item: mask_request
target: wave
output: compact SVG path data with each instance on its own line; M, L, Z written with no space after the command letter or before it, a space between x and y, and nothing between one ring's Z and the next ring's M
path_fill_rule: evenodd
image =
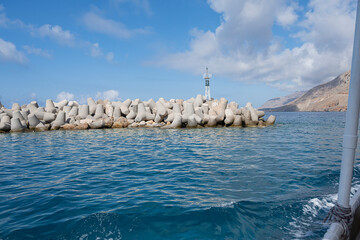
M110 239L114 240L125 239L223 239L313 239L320 238L326 229L322 221L328 210L336 200L335 195L331 194L320 198L311 198L306 200L276 201L261 202L253 201L225 202L211 208L195 210L173 206L167 206L156 203L146 203L134 208L112 213L101 212L90 215L79 220L70 220L55 226L44 226L40 228L16 231L4 239L38 239L42 238L53 239L80 239L84 240L93 239ZM33 238L26 233L39 233ZM53 233L48 232L53 227Z

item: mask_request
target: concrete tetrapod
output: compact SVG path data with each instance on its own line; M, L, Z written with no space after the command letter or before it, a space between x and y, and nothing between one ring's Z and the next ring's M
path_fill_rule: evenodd
M56 119L56 115L52 113L46 112L45 112L43 116L43 120L47 123L51 123L52 122Z
M198 94L194 102L194 107L196 108L197 107L201 107L203 103L203 98L201 94Z
M67 117L74 117L78 115L78 107L77 106L73 106L67 115Z
M20 119L16 118L12 118L11 121L11 128L10 132L17 132L24 131L25 129L23 125L21 123Z
M274 115L270 115L266 121L266 123L265 121L266 125L273 125L275 123L276 117Z
M216 111L217 115L217 122L221 122L224 121L225 115L225 110L228 102L225 98L221 98L217 106L212 108Z
M110 103L107 103L105 106L105 113L108 117L112 117L113 116L114 108Z
M12 108L11 109L15 111L15 110L19 110L20 112L21 108L20 105L17 103L13 103Z
M30 113L31 112L27 109L24 109L20 111L21 115L23 116L25 120L28 120L28 116Z
M78 114L81 119L85 119L89 114L89 106L87 105L80 105L79 108L79 112Z
M195 112L194 113L194 108L193 103L189 102L190 101L186 101L183 103L184 109L182 115L182 122L188 124L189 126L189 120L190 116L192 116ZM190 126L194 125L195 118L193 116L191 120Z
M126 118L129 119L135 119L135 118L137 114L138 108L138 104L134 104L134 105L132 104L129 108L130 111L128 115L126 115Z
M209 105L205 103L201 106L201 107L204 114L208 114L209 112Z
M10 109L3 109L4 112L12 118L13 116L13 114L14 110Z
M102 104L97 104L95 113L94 118L95 119L103 118L104 112L104 108Z
M7 114L5 117L4 115L1 119L0 124L0 131L7 132L11 130L11 120L9 116Z
M35 114L30 114L28 117L29 127L30 129L34 129L40 122L40 121L36 116Z
M60 128L60 126L65 124L65 120L66 114L64 111L59 111L59 113L57 115L56 119L51 124L51 130L56 130Z
M150 107L151 111L154 111L152 110L156 108L156 103L152 98L150 99L149 99L147 103L148 107Z
M37 108L37 109L34 113L39 120L43 120L44 118L45 112L43 108Z
M257 113L253 107L251 103L248 102L246 105L246 107L250 112L250 114L251 120L257 124L258 122L258 118L259 118Z
M7 115L2 117L0 122L2 123L6 123L10 124L11 123L11 119L10 116Z
M120 103L120 107L119 105L122 114L126 116L127 115L130 113L129 107L130 105L128 106L124 101L124 103ZM126 102L129 103L131 104L131 99L130 102Z
M164 99L165 98L160 97L162 98L159 98L158 102L161 102L164 107L167 108L172 108L172 104Z
M17 118L21 121L24 121L25 119L19 110L17 110L13 112L13 118Z
M37 109L39 107L35 107L37 106L33 104L29 104L28 103L27 108L30 112L30 113L34 113Z
M213 127L217 126L217 117L210 115L209 114L209 119L206 125L208 127Z
M114 108L113 115L115 121L121 117L121 111L119 107L117 106Z
M195 114L191 114L188 118L187 125L187 127L197 127L198 124L195 118L196 115Z
M233 126L242 126L242 116L240 115L235 115L234 117Z
M176 113L174 119L170 125L163 126L162 128L180 128L182 126L182 122L181 115L178 113Z
M89 111L90 115L94 115L96 110L97 105L96 104L94 100L90 97L87 99L87 102L89 107Z
M46 102L45 110L46 112L55 113L56 111L55 105L54 104L52 100L51 99L47 99Z
M45 108L38 106L37 102L32 102L26 105L13 104L12 109L0 108L0 131L5 132L10 130L15 131L21 131L26 128L34 130L48 130L51 125L51 129L79 129L113 127L111 128L128 127L161 127L168 128L189 127L206 126L210 127L217 126L236 126L263 127L274 124L276 117L271 115L265 122L263 118L265 113L254 108L251 103L247 103L245 108L240 108L236 102L232 102L228 103L226 99L214 100L208 101L200 94L195 97L185 101L181 99L172 99L168 101L161 97L156 103L152 98L143 102L139 99L114 102L107 100L98 100L96 104L92 97L88 99L88 105L80 105L75 101L55 103L50 99L47 100Z
M136 118L135 117L135 122L139 122L144 121L152 120L154 119L154 115L146 111L145 107L143 103L139 103L138 106L138 110Z
M161 100L159 99L160 100L156 102L156 115L154 120L156 123L160 123L164 118L167 114L167 111Z
M229 126L232 125L235 119L233 111L229 108L225 109L225 119L224 121L225 125Z
M63 107L67 105L68 103L68 101L67 100L63 100L57 103L54 103L54 106L58 108L59 110L63 110Z

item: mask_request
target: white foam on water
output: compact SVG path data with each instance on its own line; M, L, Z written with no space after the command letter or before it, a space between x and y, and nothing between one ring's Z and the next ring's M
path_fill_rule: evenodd
M228 208L234 208L234 206L236 202L235 201L232 201L228 202L220 203L215 207Z
M314 234L311 230L312 226L317 225L317 227L327 227L322 223L323 219L321 218L320 220L319 215L320 211L327 211L334 206L337 199L337 194L329 194L322 197L318 197L312 198L303 204L302 209L302 216L292 216L288 226L290 226L288 230L291 235L292 235L294 239L300 239L311 236Z
M305 215L309 215L309 214L315 217L318 215L319 211L325 209L329 209L334 206L337 199L337 194L331 194L321 198L313 198L308 201L303 207L303 214Z
M79 240L83 240L87 239L88 235L89 234L83 234L79 239Z
M299 239L310 236L314 233L309 230L316 224L320 229L322 227L326 229L328 228L328 224L323 224L323 216L319 216L320 211L324 212L328 212L335 204L337 200L337 193L335 194L329 194L322 197L318 197L312 198L305 203L302 207L302 216L292 217L292 221L289 223L290 229L288 229L292 236L294 236L294 239ZM351 197L355 194L357 190L360 190L360 182L354 182L351 188Z

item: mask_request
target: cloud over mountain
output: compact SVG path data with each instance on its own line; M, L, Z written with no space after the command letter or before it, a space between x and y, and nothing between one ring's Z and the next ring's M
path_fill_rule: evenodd
M188 50L167 55L160 59L156 64L163 65L171 68L199 74L203 71L204 66L208 66L215 73L227 76L237 81L257 81L264 82L271 86L286 90L304 89L316 85L321 80L332 78L350 67L352 46L353 41L356 4L355 0L310 0L306 7L283 0L208 0L210 7L222 16L222 21L215 31L194 29L190 33L192 37ZM290 35L297 44L287 44L285 37Z

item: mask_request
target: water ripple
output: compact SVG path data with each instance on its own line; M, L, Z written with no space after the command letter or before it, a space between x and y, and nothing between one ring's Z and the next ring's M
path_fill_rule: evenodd
M321 222L328 209L337 185L341 155L341 142L345 115L341 113L278 113L278 123L273 127L261 128L215 128L167 130L161 129L118 129L79 131L61 131L19 134L0 134L0 238L9 239L121 239L262 239L266 236L270 239L319 239L326 229ZM355 180L360 178L360 166L356 165L354 176Z

